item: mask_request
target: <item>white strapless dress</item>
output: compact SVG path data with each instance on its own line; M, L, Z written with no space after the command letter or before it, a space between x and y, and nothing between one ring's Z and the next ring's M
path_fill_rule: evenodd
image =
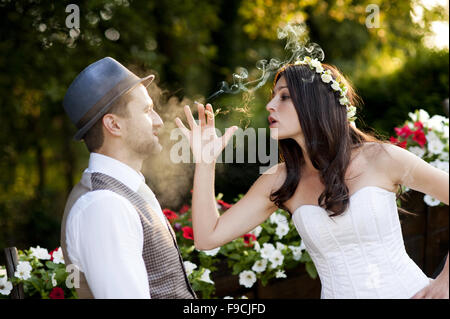
M354 193L350 198L349 208L340 216L330 218L324 209L316 205L303 205L294 211L292 218L302 240L317 269L322 284L321 298L337 298L344 299L363 298L367 299L376 298L388 299L399 298L410 298L423 288L429 284L432 279L428 278L408 255L405 249L396 202L396 194L375 186L366 186Z

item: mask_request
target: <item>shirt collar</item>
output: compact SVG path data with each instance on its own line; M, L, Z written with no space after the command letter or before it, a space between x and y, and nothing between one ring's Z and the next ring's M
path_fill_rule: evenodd
M141 172L138 172L129 166L122 162L111 157L101 154L91 152L89 160L89 165L85 172L91 173L95 172L102 173L106 175L110 176L118 180L128 187L132 190L136 192L140 186L144 182L145 184L145 178Z

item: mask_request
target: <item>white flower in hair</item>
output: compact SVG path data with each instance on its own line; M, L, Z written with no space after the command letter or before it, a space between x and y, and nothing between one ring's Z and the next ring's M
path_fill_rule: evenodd
M324 72L321 76L322 81L326 83L330 83L333 79L331 75L332 74L325 73Z
M349 103L349 101L347 97L345 96L341 98L340 97L339 101L341 105L347 105L345 104Z
M321 65L315 68L316 69L316 73L323 73L324 71L324 69Z
M322 66L320 61L317 60L319 59L314 58L316 59L311 59L311 60L310 64L315 68L321 67Z
M349 119L353 118L356 114L356 107L354 106L351 106L347 107L347 118Z
M341 89L339 83L337 81L333 80L332 83L331 88L332 86L333 90L337 91L341 91Z
M312 58L307 56L300 60L295 61L294 65L307 65L313 70L314 68L316 73L320 74L322 81L327 84L331 83L331 88L335 91L340 93L339 103L347 108L347 118L352 125L355 126L354 122L356 118L356 107L350 104L347 94L348 88L344 85L338 81L334 80L332 74L330 70L325 70L319 60L315 58L311 59Z

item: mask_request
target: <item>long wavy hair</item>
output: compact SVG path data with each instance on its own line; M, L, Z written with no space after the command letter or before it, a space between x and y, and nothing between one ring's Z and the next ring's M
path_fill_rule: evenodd
M295 107L304 137L307 152L312 164L319 172L321 182L325 187L318 199L318 205L328 211L330 216L337 216L345 212L349 204L349 190L345 182L345 174L350 163L352 151L360 147L367 142L385 143L375 137L365 133L352 126L347 119L346 107L339 104L339 95L331 88L330 84L324 83L318 74L305 65L288 65L277 73L274 82L274 86L283 75L285 77L292 101ZM276 191L271 194L271 200L280 208L288 210L283 204L292 197L301 179L301 167L305 162L302 150L298 143L290 138L279 140L280 161L285 163L287 174L283 185ZM342 82L348 87L347 96L352 105L358 106L362 103L347 79L340 73L336 67L326 64L322 64L323 68L330 70L334 79Z

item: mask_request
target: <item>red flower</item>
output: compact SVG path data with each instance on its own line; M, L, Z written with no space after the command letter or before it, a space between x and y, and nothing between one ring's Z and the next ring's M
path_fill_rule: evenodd
M423 123L419 121L418 121L414 123L414 126L421 130L423 129Z
M64 292L62 288L58 287L54 287L49 294L50 299L65 299L64 296Z
M228 209L232 207L232 205L227 203L222 200L217 200L217 201L223 208Z
M186 226L182 228L183 234L183 236L184 238L194 240L193 229L191 227L187 226Z
M399 142L397 145L402 148L406 149L407 141L406 140L402 142Z
M426 137L424 133L421 129L419 129L415 131L413 136L412 139L418 143L423 148L426 143L427 142Z
M413 132L406 123L402 128L394 128L394 129L398 136L400 136L406 138L413 134Z
M244 242L247 247L252 247L253 245L253 241L255 241L257 240L255 235L253 234L246 234L240 237L244 238Z
M401 142L396 138L391 136L390 138L390 142L393 144L403 148L406 148L407 142L406 140L402 142Z
M180 214L183 214L187 212L188 210L189 212L190 206L186 204L182 206L180 210L179 209Z
M399 142L398 139L392 136L390 138L390 142L393 144L397 144Z
M177 219L178 217L178 215L176 213L171 210L167 209L163 209L163 212L167 219L171 220L173 219Z

